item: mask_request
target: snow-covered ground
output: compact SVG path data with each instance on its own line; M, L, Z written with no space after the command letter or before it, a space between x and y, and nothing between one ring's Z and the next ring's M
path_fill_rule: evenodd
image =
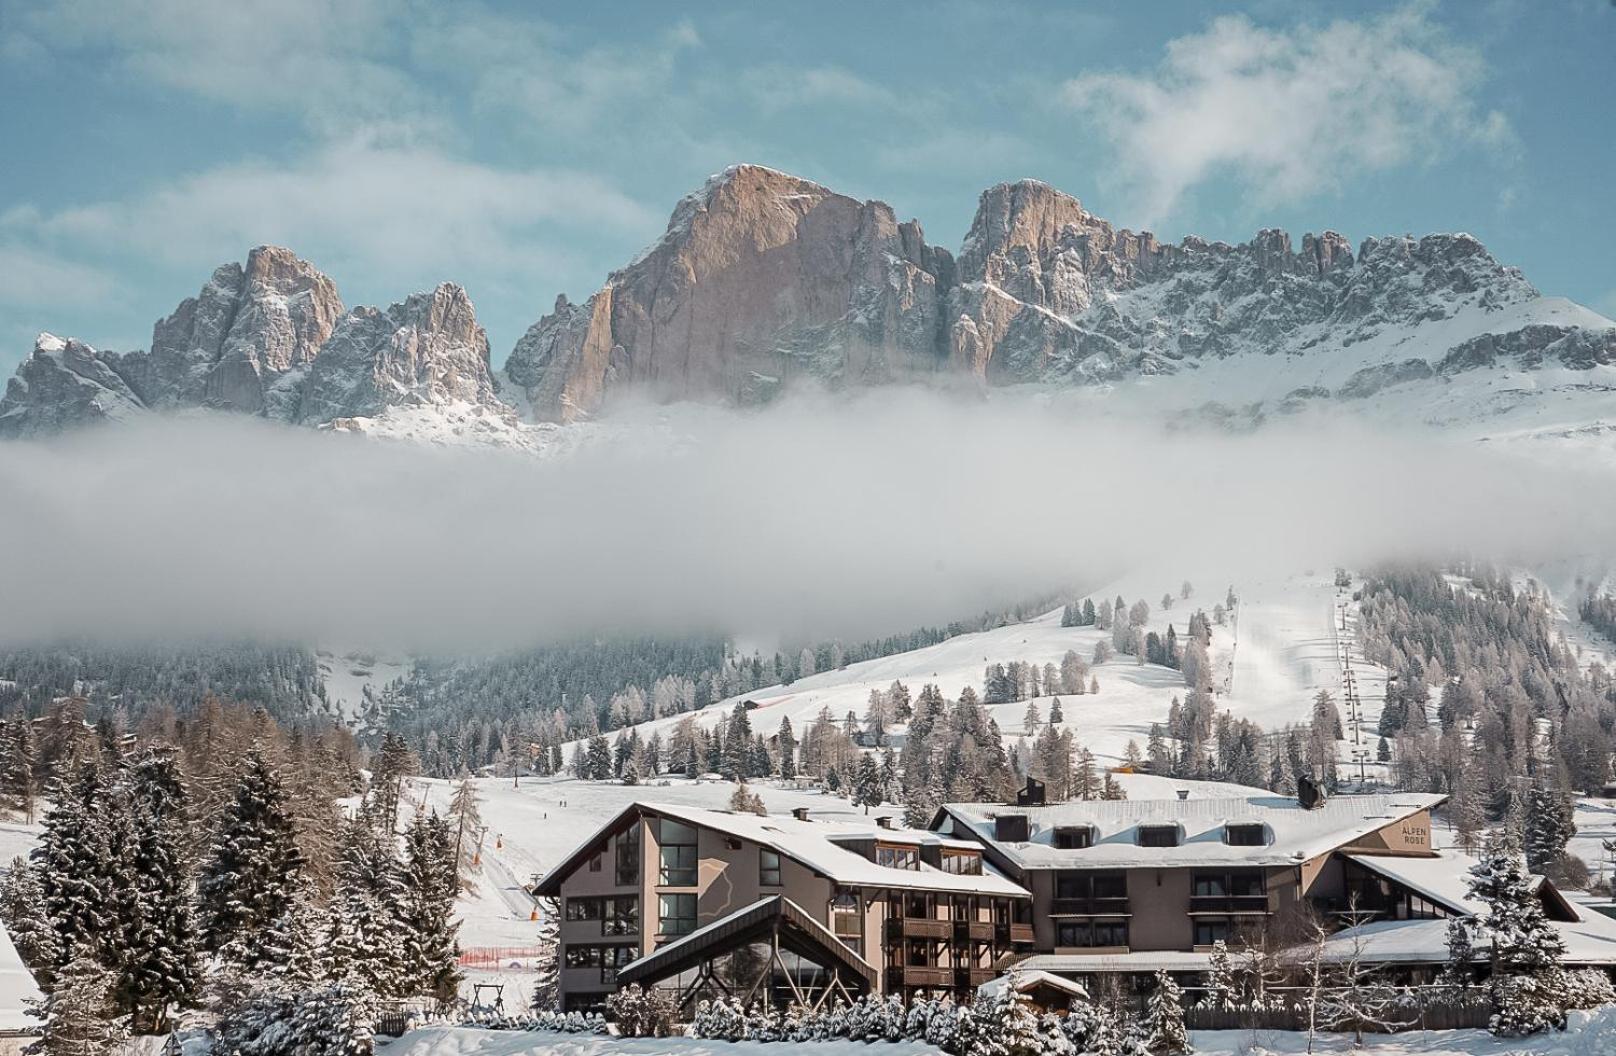
M1317 570L1285 578L1234 585L1240 602L1227 624L1214 627L1211 651L1219 708L1271 731L1308 720L1313 698L1321 688L1342 699L1342 675L1337 638L1350 643L1354 617L1349 611L1347 631L1337 630L1341 620L1332 570ZM1111 634L1091 627L1062 628L1059 609L1028 622L955 637L930 647L855 664L743 695L758 705L751 718L754 729L771 734L788 717L799 736L824 708L840 721L850 709L863 717L872 688L886 690L895 679L904 682L913 694L930 681L952 700L968 685L981 693L985 666L1017 660L1058 666L1068 649L1090 661L1097 643ZM1143 749L1152 723L1165 723L1173 699L1188 692L1180 672L1118 656L1092 669L1100 687L1097 695L1061 695L1065 726L1104 764L1120 762L1130 739ZM1183 576L1132 575L1094 590L1093 601L1122 596L1130 603L1142 598L1152 607L1148 628L1164 635L1170 621L1183 641L1190 614L1224 599L1224 585L1207 580L1204 591L1162 612L1159 604L1164 592L1176 593ZM1384 673L1371 668L1354 649L1352 662L1365 708L1365 738L1370 752L1384 694ZM1022 734L1027 702L993 705L989 710L1008 740ZM707 728L727 717L738 697L696 713L697 721ZM642 738L660 730L666 736L685 716L671 716L640 724ZM1042 716L1048 718L1049 700L1039 700ZM1342 743L1342 760L1350 759L1350 744Z
M1259 1056L1263 1054L1358 1053L1368 1056L1507 1056L1529 1053L1545 1056L1616 1056L1616 1007L1593 1013L1573 1013L1567 1030L1523 1039L1498 1038L1479 1030L1411 1032L1397 1035L1368 1035L1362 1048L1355 1048L1351 1034L1320 1034L1310 1043L1306 1033L1271 1031L1195 1031L1191 1036L1194 1052L1206 1056ZM924 1056L941 1051L923 1043L875 1044L846 1041L783 1044L710 1041L689 1038L621 1039L598 1035L489 1031L480 1029L435 1027L410 1032L398 1039L382 1040L377 1051L388 1056L782 1056L786 1053L823 1056Z
M381 656L362 650L321 649L316 653L322 682L325 688L327 705L333 717L350 726L359 725L366 716L372 696L388 683L409 674L410 661Z

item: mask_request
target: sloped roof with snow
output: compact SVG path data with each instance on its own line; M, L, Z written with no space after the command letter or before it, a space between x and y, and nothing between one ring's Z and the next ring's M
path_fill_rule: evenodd
M1467 880L1471 866L1477 862L1474 858L1452 850L1442 850L1437 857L1426 858L1349 852L1344 857L1403 886L1421 896L1454 912L1468 915L1482 911L1484 907L1470 895Z
M1018 868L1109 868L1232 865L1261 866L1293 865L1322 855L1443 802L1443 795L1402 793L1337 796L1312 809L1304 808L1293 798L1268 793L1232 798L1083 801L1028 807L973 803L944 805L943 811L953 819L955 834L968 830L997 849ZM1174 847L1139 847L1138 828L1174 824L1181 828L1181 841ZM1267 842L1261 846L1232 846L1225 841L1225 825L1263 824ZM1029 826L1029 841L1000 842L995 834L997 816L1026 815ZM1059 850L1053 845L1056 828L1090 826L1096 835L1091 847Z
M1432 964L1444 962L1448 956L1447 935L1448 921L1441 919L1378 921L1332 934L1325 942L1324 959L1332 961L1346 961L1356 956L1362 961ZM1573 922L1549 921L1550 925L1558 931L1566 947L1564 962L1569 965L1616 967L1616 920L1578 906L1579 920Z
M578 865L587 852L635 812L650 812L765 846L838 883L849 886L917 889L1030 898L1026 891L984 862L980 876L948 873L920 861L918 869L904 869L880 865L842 844L870 840L918 847L937 846L980 851L976 841L952 839L938 832L898 828L886 829L871 824L798 819L792 816L765 816L643 800L630 805L603 826L540 883L539 894L555 894L562 878Z

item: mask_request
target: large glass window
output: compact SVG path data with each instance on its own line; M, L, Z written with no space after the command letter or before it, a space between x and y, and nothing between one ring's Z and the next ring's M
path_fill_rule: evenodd
M659 823L658 840L660 851L659 884L669 886L696 886L698 873L697 832L695 828L664 817Z
M943 850L941 860L941 867L944 872L960 875L980 875L982 870L980 853L965 851Z
M782 882L781 873L781 861L779 853L770 849L764 848L759 851L759 881L761 886L781 886Z
M659 897L659 935L671 937L689 934L696 929L696 896L692 894L664 894Z
M1193 895L1199 897L1213 897L1222 896L1227 893L1223 875L1196 875L1193 882Z
M564 920L569 921L600 920L602 908L600 898L567 898L564 905Z
M1194 944L1198 946L1209 946L1220 941L1227 943L1231 939L1232 931L1230 924L1227 920L1216 920L1196 919L1194 926Z
M918 870L920 865L916 848L885 845L877 845L876 852L876 861L878 865L905 870Z
M637 935L639 931L639 898L635 896L619 896L603 899L602 932L607 935Z
M640 823L636 820L628 829L618 834L615 841L615 864L616 883L620 886L637 886L640 882L641 845L640 834Z
M1060 921L1057 925L1056 945L1062 947L1126 947L1128 943L1128 927L1126 921Z

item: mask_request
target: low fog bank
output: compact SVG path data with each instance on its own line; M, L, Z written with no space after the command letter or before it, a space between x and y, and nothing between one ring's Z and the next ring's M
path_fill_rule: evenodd
M756 413L642 410L618 417L605 438L554 460L396 445L230 419L192 418L82 434L47 444L0 444L0 643L27 643L68 635L137 640L243 635L433 652L518 646L582 634L724 629L762 635L859 637L944 621L1066 584L1099 586L1119 569L1158 568L1167 584L1188 569L1226 569L1226 578L1462 552L1529 563L1608 551L1616 513L1616 487L1599 467L1552 467L1422 430L1399 434L1335 424L1281 423L1247 435L1165 432L1158 426L1086 415L1032 397L969 401L927 392L886 390L857 398L809 397Z

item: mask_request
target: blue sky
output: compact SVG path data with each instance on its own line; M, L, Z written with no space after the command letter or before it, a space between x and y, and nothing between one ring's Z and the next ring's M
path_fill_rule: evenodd
M931 241L956 248L985 186L1030 175L1053 183L1124 226L1239 241L1265 226L1366 235L1468 229L1542 288L1615 314L1616 16L1611 0L1348 3L1112 3L520 4L371 0L273 0L220 4L166 0L0 0L0 369L8 373L42 328L117 350L147 345L152 322L198 288L214 267L265 241L289 245L333 276L347 304L388 303L447 278L466 285L490 334L496 364L561 291L579 300L660 232L676 199L728 164L750 160L786 169L920 218Z

